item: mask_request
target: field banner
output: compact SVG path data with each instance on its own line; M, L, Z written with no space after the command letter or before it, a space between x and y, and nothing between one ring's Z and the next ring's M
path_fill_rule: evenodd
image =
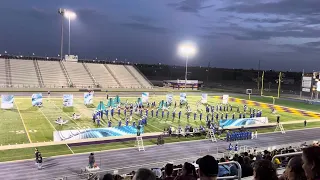
M142 103L144 103L148 102L149 97L149 93L147 92L143 92L142 95Z
M42 106L42 104L43 98L42 93L38 93L36 94L32 94L32 106Z
M166 102L169 104L171 104L173 100L173 94L167 94L166 97Z
M202 94L201 99L201 103L207 103L207 100L208 94Z
M223 95L222 100L223 105L224 104L228 104L229 96L230 95Z
M187 100L186 93L180 93L180 102L183 104L187 102Z
M1 108L4 109L12 109L13 107L14 99L14 95L1 95Z
M255 118L247 118L237 119L235 120L233 119L219 120L219 126L225 128L231 126L239 126L256 125L264 125L268 123L268 118L266 117L257 117Z
M63 97L63 106L66 107L72 107L73 105L73 94L64 94Z
M115 136L119 136L136 135L137 133L137 128L133 126L118 126L116 127L95 128L91 129L83 129L55 131L53 132L53 136L54 142L64 141L73 140L78 140L92 138L99 138ZM144 133L144 129L142 126L140 129L140 133L142 134Z
M84 93L84 104L86 105L93 104L93 94L91 93Z

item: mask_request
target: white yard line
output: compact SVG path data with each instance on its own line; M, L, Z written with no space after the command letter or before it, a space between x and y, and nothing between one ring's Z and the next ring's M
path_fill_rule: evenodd
M57 130L53 125L46 115L45 115L41 109L40 107L39 109L41 113L42 113L45 118L49 123L54 130L57 131Z
M62 111L69 119L73 122L81 129L81 125L80 127L68 114L63 111L63 109L62 109L55 104L54 102L50 101L50 103L54 105L54 106Z
M23 118L21 114L18 106L14 100L14 103L20 116L20 118L22 122L26 133L28 138L29 142L32 143L32 141L30 137L29 133L27 129Z

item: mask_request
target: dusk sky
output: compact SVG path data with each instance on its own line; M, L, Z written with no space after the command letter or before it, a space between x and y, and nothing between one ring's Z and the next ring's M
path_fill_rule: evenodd
M5 52L26 55L34 53L38 55L57 56L60 52L60 39L61 17L58 13L58 8L66 8L77 12L77 18L71 22L71 54L77 54L81 58L116 59L145 63L157 63L181 65L185 63L184 59L177 55L177 47L180 41L190 40L198 44L198 54L189 61L191 65L198 65L207 66L210 61L211 67L248 68L253 68L257 69L259 60L261 60L261 69L268 69L302 71L320 70L320 0L270 0L266 1L252 0L0 0L0 54ZM65 45L64 52L67 52L68 22L65 18Z

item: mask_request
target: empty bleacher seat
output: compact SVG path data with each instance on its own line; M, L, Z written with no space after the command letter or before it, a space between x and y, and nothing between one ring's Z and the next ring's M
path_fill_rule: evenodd
M61 62L57 61L38 61L38 63L42 77L45 87L63 87L61 86L67 87L68 85L67 79L64 74L62 69L59 63Z
M100 85L105 88L115 88L119 87L119 85L110 73L106 67L102 64L97 64L89 63L87 64L86 64L92 75L99 84Z
M29 60L17 60L11 59L10 62L11 69L12 83L13 87L29 86L32 87L39 87L39 83L38 79L34 65L33 61Z
M94 85L94 83L91 78L89 74L84 67L82 63L70 62L63 62L64 65L72 82L75 87L93 87Z
M122 86L126 88L140 88L141 86L140 84L135 77L132 76L130 72L126 69L124 65L119 65L107 64L106 66L110 67L109 68L116 77Z
M136 68L135 68L131 65L125 65L131 72L139 81L143 87L147 88L151 88L152 86L145 78L141 73L136 70Z
M5 63L5 59L0 59L0 87L5 87L6 85L6 76Z

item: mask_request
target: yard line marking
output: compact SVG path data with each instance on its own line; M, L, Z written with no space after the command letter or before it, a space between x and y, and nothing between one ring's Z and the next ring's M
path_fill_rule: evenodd
M57 131L57 129L56 129L48 118L41 109L40 107L39 109L45 118L49 123L54 130Z
M27 135L29 142L32 143L32 141L29 134L25 124L22 116L20 112L19 108L14 100L14 103L20 116L22 122Z
M75 154L68 144L66 144L66 145L72 153L73 154Z
M56 107L62 111L66 116L80 128L82 127L78 125L72 118L59 107L53 102L50 100L49 99L50 103L51 103Z

